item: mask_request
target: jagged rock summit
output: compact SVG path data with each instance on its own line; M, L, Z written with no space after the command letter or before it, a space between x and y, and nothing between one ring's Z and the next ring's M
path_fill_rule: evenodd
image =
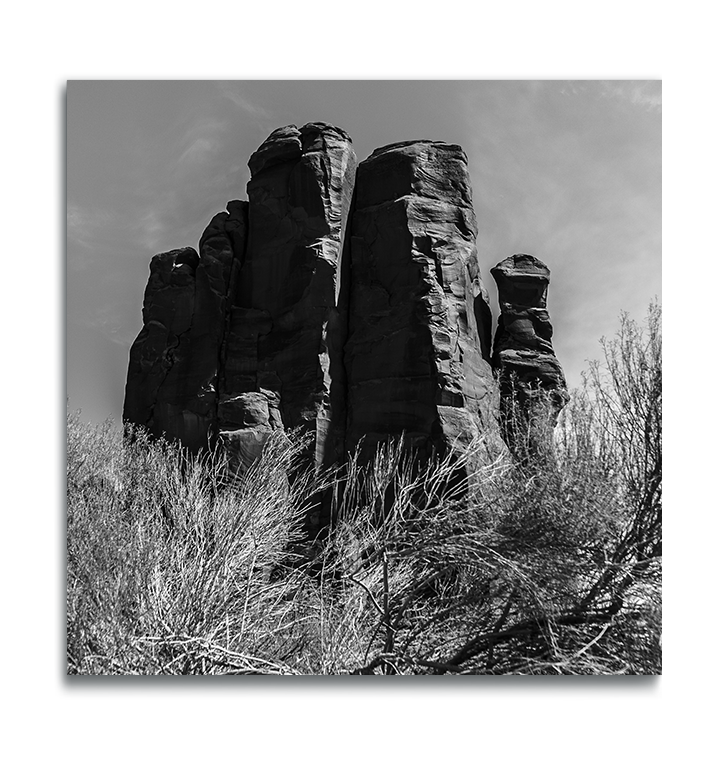
M298 127L293 125L274 130L249 160L248 201L233 200L211 220L200 239L197 253L191 246L154 256L144 299L142 330L131 349L123 419L147 427L153 436L177 439L193 451L223 445L241 469L257 458L270 432L297 428L312 434L311 452L317 467L340 462L359 447L369 455L379 441L402 434L420 451L461 452L477 440L489 459L504 450L499 420L500 402L492 368L537 377L552 390L564 388L562 373L552 351L544 292L550 272L531 256L514 256L492 270L500 289L502 314L491 362L492 317L480 273L475 243L477 227L465 153L457 145L427 140L400 142L380 148L359 165L347 132L320 122Z

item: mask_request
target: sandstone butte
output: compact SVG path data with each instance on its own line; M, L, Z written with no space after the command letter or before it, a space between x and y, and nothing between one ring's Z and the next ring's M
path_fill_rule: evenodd
M475 247L477 231L466 155L458 145L426 140L401 142L378 149L358 165L350 137L343 130L320 122L297 126L276 129L249 159L248 201L232 201L210 221L198 244L153 256L143 304L143 328L131 348L123 420L146 427L153 436L177 439L194 452L221 444L241 470L258 457L270 433L295 428L311 434L311 452L317 467L339 463L358 448L367 457L379 441L402 434L420 452L460 452L477 439L481 458L492 459L512 442L500 414L507 410L508 384L521 385L525 395L547 393L559 411L567 397L563 373L551 346L552 329L546 308L549 269L532 256L514 255L491 270L499 289L501 314L492 351L492 317ZM492 369L500 373L500 392Z

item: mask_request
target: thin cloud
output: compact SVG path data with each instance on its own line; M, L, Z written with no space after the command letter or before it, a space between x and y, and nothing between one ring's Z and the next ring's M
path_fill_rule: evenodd
M67 209L67 263L68 269L75 271L86 269L93 261L95 255L102 245L106 231L114 226L112 213L102 208L83 206L68 202Z
M95 207L82 206L78 204L68 202L67 209L67 222L68 236L71 233L78 238L93 232L99 227L103 227L112 222L112 213L107 210Z
M217 86L221 94L232 102L242 111L254 117L262 119L268 119L272 116L266 109L250 101L239 93L237 85L228 83L222 83Z
M606 97L619 99L650 111L660 112L662 106L661 81L601 81L601 94Z
M67 226L68 230L79 231L84 227L87 221L85 210L81 207L79 205L68 203L67 208Z
M616 100L634 105L649 111L660 112L662 105L661 80L644 80L622 81L603 80L597 81L589 80L587 81L575 81L557 82L558 94L568 97L597 94L602 98ZM546 86L552 88L555 82L541 82Z
M207 138L198 138L185 150L177 161L177 165L202 163L217 147L218 143Z
M127 305L122 298L96 305L84 311L83 315L75 315L72 323L95 332L109 341L128 349L136 337L138 332L135 328L128 326L125 320L127 316Z
M142 217L139 226L139 243L151 253L159 249L161 242L167 231L164 221L162 213L158 208L150 208Z
M175 144L177 157L174 166L174 172L183 174L195 171L198 166L205 166L213 161L222 147L222 141L228 127L227 122L220 120L211 121L202 118L189 126Z

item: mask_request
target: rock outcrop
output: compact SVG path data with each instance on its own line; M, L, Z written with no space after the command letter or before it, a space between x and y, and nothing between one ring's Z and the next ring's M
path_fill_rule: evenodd
M207 447L214 430L217 401L216 391L220 344L223 330L222 317L227 289L228 268L202 248L200 257L193 248L189 247L157 255L152 259L143 308L143 329L131 348L125 402L123 414L124 420L147 427L154 436L180 440L192 451Z
M553 330L547 309L547 292L551 273L546 265L532 255L516 254L498 264L490 271L498 286L500 316L494 342L492 362L499 376L502 421L505 440L516 455L522 457L543 452L541 447L550 445L548 436L560 411L569 399L564 374L552 345Z
M481 279L475 242L477 231L466 157L460 146L425 140L397 143L379 149L358 166L349 136L343 130L320 123L276 129L249 159L248 201L230 201L226 210L214 216L201 237L197 253L191 246L153 257L143 307L143 328L131 351L123 419L146 427L154 435L178 439L193 451L223 445L240 469L255 461L272 431L297 429L311 433L311 456L318 467L341 462L359 446L369 455L378 441L402 434L419 450L459 453L481 438L488 458L501 453L500 401L492 369L499 371L506 421L512 393L527 414L542 393L557 412L567 399L564 377L551 345L552 330L545 307L549 270L532 256L515 255L491 270L500 290L501 316L491 361L491 312Z
M131 350L123 419L146 426L154 435L178 439L195 451L220 440L244 467L258 455L269 432L279 428L297 428L314 433L314 453L318 464L332 463L342 458L344 437L344 372L342 363L345 322L338 310L340 294L340 261L355 177L356 159L349 136L342 130L318 122L301 127L287 126L272 133L248 162L252 175L248 188L249 202L233 201L211 220L200 240L199 255L190 248L156 256L152 262L143 315L144 328Z
M465 154L459 146L439 142L417 141L394 144L377 150L358 167L350 246L350 307L348 337L345 347L348 403L347 444L352 450L363 437L370 453L375 442L403 433L413 446L460 451L479 435L498 440L494 383L489 359L491 318L485 290L481 283L475 244L477 231Z
M221 439L247 463L253 459L268 433L275 428L296 428L313 433L313 450L318 466L341 460L344 450L343 320L338 310L341 257L357 164L350 137L342 130L315 122L299 129L289 125L272 133L248 162L252 175L248 188L248 237L246 251L234 286L223 359L224 369L219 411Z

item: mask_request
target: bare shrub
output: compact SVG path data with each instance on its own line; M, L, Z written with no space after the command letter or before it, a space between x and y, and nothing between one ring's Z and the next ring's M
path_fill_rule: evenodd
M68 417L67 647L70 674L654 674L660 672L661 450L661 339L659 306L651 305L645 330L623 316L618 337L604 344L605 362L591 365L584 386L564 409L554 435L552 452L520 464L506 455L480 468L461 456L421 460L400 438L380 446L369 465L353 457L343 469L318 474L306 466L306 440L298 436L274 435L259 461L241 476L231 476L221 457L192 458L175 445L151 441L140 432L130 445L111 426L87 427L75 415ZM327 535L311 544L302 526L319 496L332 499L334 519Z

